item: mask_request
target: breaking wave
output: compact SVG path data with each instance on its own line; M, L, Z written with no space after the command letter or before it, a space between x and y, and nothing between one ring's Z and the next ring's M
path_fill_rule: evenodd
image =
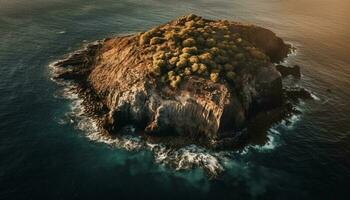
M65 115L64 119L60 119L58 123L70 123L74 124L76 128L84 132L87 138L93 141L104 143L116 148L124 149L129 151L148 150L152 152L156 163L164 165L170 166L177 170L186 170L199 167L206 171L210 175L215 176L219 174L223 171L223 168L218 157L208 150L204 148L194 145L186 146L178 149L170 148L162 144L159 144L147 142L140 137L130 135L112 136L103 132L97 125L96 120L91 117L86 115L85 109L83 105L83 100L78 97L77 90L77 86L73 82L61 81L53 79L56 82L61 86L63 86L63 89L59 95L62 97L71 101L69 111ZM50 65L53 74L57 73L59 69L55 68L54 63ZM124 131L135 132L134 128L130 126Z
M113 147L130 151L148 150L152 152L156 163L170 166L177 170L185 170L200 167L204 169L209 174L215 176L221 173L223 169L218 158L212 155L207 149L192 145L177 149L170 148L162 144L151 143L144 140L139 136L128 135L112 136L103 132L97 125L94 119L85 115L84 112L84 108L81 100L77 99L72 102L71 116L73 116L77 128L83 131L90 140L107 144ZM132 127L128 127L128 130L123 130L126 131L132 132L136 129Z
M228 151L215 152L210 150L193 144L180 148L172 148L160 143L152 143L144 140L139 136L127 134L122 134L118 136L114 136L107 134L102 130L99 127L96 120L86 114L82 99L78 95L78 87L74 82L51 79L63 88L55 97L61 97L70 100L69 110L62 119L58 120L58 123L63 124L73 124L78 129L82 131L88 139L97 142L104 143L112 147L129 151L134 151L147 150L153 152L154 162L162 165L169 166L177 170L187 170L197 168L201 168L210 176L215 177L224 171L225 163L230 162L231 156L228 161L227 154L237 153ZM241 151L240 155L243 155L254 149L260 152L266 152L271 151L280 145L279 142L279 133L276 127L272 127L267 134L268 140L264 145L248 145ZM277 126L284 126L288 128L292 127L295 122L299 120L299 116L293 115L288 121L292 123L287 124L284 122ZM60 69L55 67L56 62L49 65L53 76L59 73ZM136 130L131 126L123 130L132 133Z

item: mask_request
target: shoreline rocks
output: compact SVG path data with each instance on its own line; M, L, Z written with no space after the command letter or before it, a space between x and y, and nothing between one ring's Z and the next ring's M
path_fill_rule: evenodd
M89 113L99 120L99 125L112 134L127 125L133 124L142 132L153 137L171 136L198 138L209 146L214 147L221 143L232 144L238 141L241 133L248 126L250 121L258 112L282 108L277 112L284 112L285 94L282 84L282 76L276 69L272 62L278 62L287 56L290 50L290 45L286 44L272 32L266 29L252 25L246 25L235 22L207 20L195 15L188 15L142 33L106 39L93 43L55 64L60 70L55 78L74 81L80 86L79 95L83 98Z
M282 77L285 77L291 75L295 78L300 78L301 76L300 66L299 65L295 65L292 67L290 67L279 64L280 65L276 65L276 69L281 73Z

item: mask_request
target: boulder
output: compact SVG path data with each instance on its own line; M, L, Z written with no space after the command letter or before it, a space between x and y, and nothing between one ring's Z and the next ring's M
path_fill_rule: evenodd
M299 65L295 65L292 67L290 67L279 64L280 65L276 65L276 69L281 73L282 77L285 77L291 75L296 78L300 78L301 76L300 66Z

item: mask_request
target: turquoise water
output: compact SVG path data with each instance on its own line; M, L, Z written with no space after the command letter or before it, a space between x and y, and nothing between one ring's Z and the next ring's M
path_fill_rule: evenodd
M350 59L349 55L350 31L350 3L345 0L251 0L185 1L155 0L151 1L126 0L122 1L110 0L93 1L89 0L0 0L0 166L0 199L57 199L132 198L177 199L181 198L202 199L210 198L231 199L346 199L350 182ZM311 91L316 96L316 100L303 102L299 107L303 114L292 119L293 123L288 125L282 123L270 130L265 144L248 146L243 152L226 152L212 153L224 170L218 178L212 180L206 173L205 164L194 165L194 169L180 170L160 162L158 157L149 150L130 151L97 141L87 135L86 130L77 128L77 122L67 116L72 110L72 100L61 97L62 88L50 80L50 63L61 58L66 54L81 47L84 43L110 36L141 31L191 12L213 19L223 18L257 24L271 29L298 49L296 54L289 57L287 63L302 65L303 79L295 82Z

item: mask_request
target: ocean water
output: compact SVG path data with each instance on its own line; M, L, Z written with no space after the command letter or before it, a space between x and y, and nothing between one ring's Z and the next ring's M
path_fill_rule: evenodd
M0 0L0 199L122 199L126 198L137 199L214 199L348 199L350 182L350 2L346 0L188 0L171 1L167 0L69 0ZM298 49L285 62L291 65L300 64L303 75L301 81L291 80L294 84L301 85L313 93L315 99L302 102L298 107L303 113L271 128L267 134L241 151L233 152L211 152L193 145L174 151L158 144L145 144L136 137L114 139L100 134L91 121L85 117L79 100L69 88L61 86L50 79L52 71L50 64L89 42L111 36L142 31L187 13L194 13L208 18L236 20L259 25L269 28ZM219 173L213 178L212 173Z

